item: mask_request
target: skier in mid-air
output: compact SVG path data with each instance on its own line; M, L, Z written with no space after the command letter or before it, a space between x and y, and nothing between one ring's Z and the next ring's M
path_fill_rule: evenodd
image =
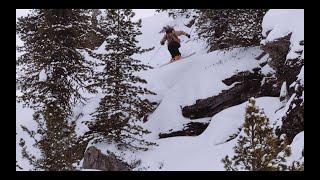
M180 44L180 38L179 40L178 36L184 35L190 38L190 35L183 31L175 31L174 28L170 27L165 27L165 31L166 33L160 42L161 45L164 45L166 40L168 43L168 49L172 57L171 61L169 62L179 60L181 57L181 53L179 52Z

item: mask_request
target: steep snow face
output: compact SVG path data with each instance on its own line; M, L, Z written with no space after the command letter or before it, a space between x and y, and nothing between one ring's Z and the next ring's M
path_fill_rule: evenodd
M235 49L229 52L221 52L217 51L207 54L197 54L182 60L160 68L156 68L145 73L144 75L149 83L149 88L156 92L161 102L157 109L150 117L146 125L152 132L156 134L160 132L167 132L171 130L181 130L184 124L191 122L182 116L181 107L195 103L196 100L206 98L218 94L223 90L231 88L232 87L226 85L221 81L239 72L253 69L253 68L258 66L258 62L254 58L262 52L255 47L245 49L241 48Z

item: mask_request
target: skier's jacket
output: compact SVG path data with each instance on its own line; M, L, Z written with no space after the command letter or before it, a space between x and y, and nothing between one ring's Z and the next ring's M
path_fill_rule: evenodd
M177 37L183 35L189 35L186 32L182 31L177 31L173 30L172 33L166 34L164 36L160 42L162 44L166 41L167 41L169 45L172 41L178 42L176 43L180 43L180 39Z

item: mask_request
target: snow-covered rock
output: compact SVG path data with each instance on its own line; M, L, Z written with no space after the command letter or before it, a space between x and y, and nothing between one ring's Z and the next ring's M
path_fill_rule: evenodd
M297 134L304 130L304 73L303 69L304 65L304 9L270 9L264 17L262 25L264 40L261 42L263 50L269 54L271 58L267 63L277 72L275 73L276 81L275 86L283 85L280 92L279 91L281 100L285 100L277 112L278 120L276 124L280 127L276 134L280 135L283 133L287 134L290 141L292 141L296 134ZM286 82L285 86L289 88L284 88L284 82Z
M262 35L267 38L261 43L265 44L285 36L291 34L290 39L290 50L288 54L286 59L293 59L298 58L299 54L295 53L304 50L304 46L299 43L304 40L304 9L270 9L264 17L262 25L263 30Z
M130 169L129 165L125 163L120 160L114 155L113 154L107 155L102 154L100 150L93 146L90 146L86 151L84 155L83 165L83 169L96 169L106 171L129 171Z

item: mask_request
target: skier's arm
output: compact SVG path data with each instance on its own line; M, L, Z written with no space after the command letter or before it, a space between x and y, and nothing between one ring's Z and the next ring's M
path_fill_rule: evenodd
M164 36L160 42L161 45L165 45L164 44L166 40L166 35L164 35Z
M176 35L179 36L184 35L188 37L189 39L190 37L190 35L183 31L176 31Z

